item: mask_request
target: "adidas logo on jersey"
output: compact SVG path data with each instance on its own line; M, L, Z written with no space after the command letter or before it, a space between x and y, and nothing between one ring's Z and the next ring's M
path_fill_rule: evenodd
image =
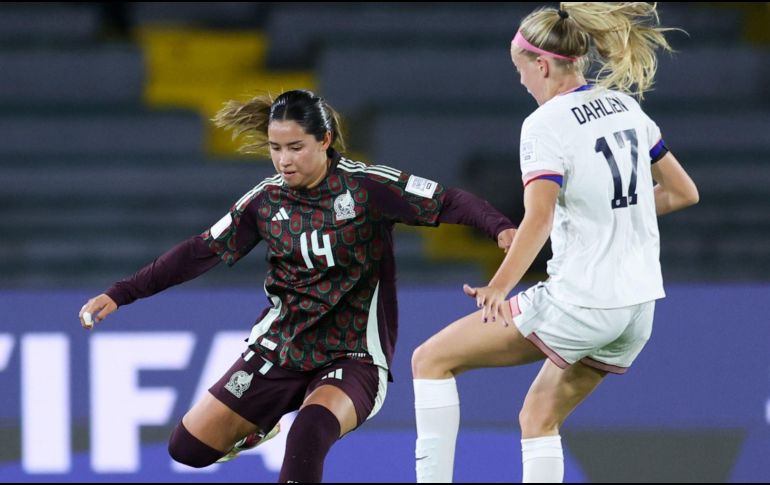
M329 378L329 379L333 379L342 380L343 370L344 369L336 369L328 374L321 379L323 380Z
M270 220L279 222L281 221L288 220L289 218L288 214L284 208L281 208L278 213L276 213L274 217Z

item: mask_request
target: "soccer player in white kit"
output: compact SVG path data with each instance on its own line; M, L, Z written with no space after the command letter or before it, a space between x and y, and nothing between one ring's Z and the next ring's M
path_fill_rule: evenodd
M670 49L657 22L655 3L571 3L562 3L559 9L540 9L526 16L511 44L511 56L522 83L540 106L522 124L520 158L524 189L525 216L500 268L486 287L463 287L481 310L456 321L419 346L412 356L417 429L416 464L418 482L451 482L455 444L459 423L459 400L454 377L469 369L518 365L545 360L524 401L520 414L524 482L562 482L564 469L559 429L566 418L598 385L607 373L623 374L643 348L651 333L655 300L664 297L660 266L657 216L698 203L697 188L664 143L658 126L645 114L630 93L640 96L651 86L655 71L655 48ZM548 280L506 300L550 236L554 255L548 263ZM602 68L597 85L588 84L583 75L590 47L595 47Z

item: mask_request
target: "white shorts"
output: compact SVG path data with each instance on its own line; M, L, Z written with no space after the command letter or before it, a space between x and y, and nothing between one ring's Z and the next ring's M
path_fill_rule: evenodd
M599 309L576 306L554 299L548 291L547 285L540 283L515 296L509 301L515 323L522 335L533 343L555 364L563 369L579 361L586 365L616 374L623 374L639 354L651 335L655 301L613 309Z

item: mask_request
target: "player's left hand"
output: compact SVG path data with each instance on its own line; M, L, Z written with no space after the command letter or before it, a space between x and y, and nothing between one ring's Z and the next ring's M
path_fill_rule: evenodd
M510 228L500 232L497 237L498 247L504 250L506 254L511 245L513 240L516 233L516 228Z
M506 297L507 295L500 289L490 286L474 288L464 283L463 288L464 293L469 296L476 299L478 308L482 308L482 320L485 324L490 320L494 322L498 316L506 327L510 324L503 307L507 304Z
M82 327L89 330L94 329L94 324L100 322L113 312L118 308L117 304L107 294L101 294L88 300L82 307L79 313L79 319Z

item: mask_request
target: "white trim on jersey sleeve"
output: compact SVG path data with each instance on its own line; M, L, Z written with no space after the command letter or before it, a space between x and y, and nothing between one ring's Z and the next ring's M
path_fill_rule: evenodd
M230 213L225 214L219 221L210 228L210 232L211 236L215 239L219 238L230 226L232 222L232 217Z
M368 166L361 162L352 161L344 158L338 162L338 168L350 173L356 173L373 174L395 182L398 182L401 171L384 165L374 165Z
M264 180L245 194L237 201L233 207L237 210L241 209L257 196L266 186L274 186L282 184L282 176L278 174ZM218 239L224 234L230 231L233 224L232 209L208 230L213 239Z
M244 206L266 187L269 186L283 185L282 176L279 174L275 175L275 176L265 179L239 199L235 206L236 209L240 209Z

